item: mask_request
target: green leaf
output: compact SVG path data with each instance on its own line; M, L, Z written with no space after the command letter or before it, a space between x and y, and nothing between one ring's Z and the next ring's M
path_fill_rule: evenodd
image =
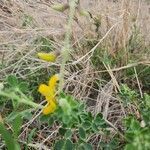
M82 143L76 147L78 148L76 149L81 150L86 150L84 148L84 144Z
M48 125L51 126L52 126L55 120L54 121L54 117L50 117L48 121Z
M150 95L149 95L145 93L144 95L144 99L147 107L150 108Z
M140 124L135 118L131 116L132 117L129 117L125 119L125 123L126 127L134 131L135 130L139 130L140 128Z
M85 113L80 114L80 118L82 122L85 122L85 120L89 120L88 115L88 114L84 112Z
M53 115L51 114L47 115L41 115L40 119L41 123L48 123L49 126L52 126L54 122L54 120L55 120Z
M124 149L125 150L134 150L138 147L136 147L131 144L127 144Z
M81 139L85 139L86 138L86 134L85 130L81 127L79 129L79 136Z
M43 123L47 123L49 120L50 116L48 115L41 115L40 117L40 121Z
M21 116L19 114L12 123L13 132L15 137L17 138L19 133L21 129L21 127L23 120Z
M32 142L33 137L35 136L36 128L35 128L31 130L28 136L28 143Z
M95 118L94 122L96 123L94 124L100 124L102 121L103 117L101 113L98 113Z
M93 150L92 145L88 143L84 143L84 146L85 150Z
M93 150L93 148L91 144L87 143L82 143L78 146L78 150Z
M64 116L62 116L62 120L63 124L64 124L68 125L70 121L70 120L69 116L68 116L64 114ZM68 118L69 118L69 119L68 120Z
M68 137L70 139L72 135L72 133L71 129L68 129L65 134L65 138L67 139Z
M0 90L1 92L4 88L4 84L0 82Z
M67 129L63 128L59 128L59 134L63 136L65 135Z
M19 89L23 92L27 92L28 88L28 84L25 82L21 82L19 85Z
M99 131L99 130L95 123L93 123L92 126L93 133L94 131L95 133Z
M82 125L82 126L84 129L88 129L91 128L91 122L89 121L85 121Z
M12 103L14 110L18 110L17 109L19 106L19 102L17 100L13 99L12 98Z
M15 111L10 114L10 116L9 114L5 120L8 122L12 122L15 118L19 116L19 115L26 119L30 120L32 118L32 114L31 113L32 109L29 109L25 110L21 112L15 112Z
M60 140L56 142L54 146L54 150L63 150L63 146L65 145L65 140Z
M0 125L0 133L5 142L6 146L7 146L8 150L21 150L19 145L14 139L10 133L8 130L7 132L7 130L3 124L1 122Z
M73 150L73 146L74 148L72 141L68 139L67 138L66 143L63 150Z
M94 121L95 125L98 127L105 128L106 127L106 123L104 119L103 118L102 114L100 113L98 113L95 118Z
M7 81L10 86L12 87L16 87L18 85L18 81L16 77L13 75L11 75L7 77Z
M137 120L133 120L131 126L132 129L134 130L138 130L142 127L140 127L140 124Z
M94 119L94 118L91 112L88 112L88 120L91 121Z
M72 96L68 95L70 96L67 96L67 100L70 105L72 108L73 110L73 108L77 108L78 104L77 100L75 100Z
M79 106L79 111L84 111L85 109L85 104L83 103L82 102Z
M59 106L62 108L64 115L69 116L70 116L72 111L71 112L72 109L66 98L62 98L60 99L59 100Z

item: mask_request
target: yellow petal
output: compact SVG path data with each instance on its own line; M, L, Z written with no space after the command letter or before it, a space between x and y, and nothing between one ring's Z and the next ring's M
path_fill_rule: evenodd
M50 90L49 86L45 85L46 84L41 84L39 87L38 91L44 96L50 96Z
M49 86L51 90L55 90L55 87L57 83L58 80L59 82L59 76L60 75L56 74L52 76L49 81Z
M46 96L46 98L47 102L51 102L52 101L56 103L55 95L51 96Z
M54 112L55 111L57 107L56 102L55 104L52 100L49 104L48 102L48 105L43 108L43 114L46 115L47 115Z
M52 52L50 53L39 53L37 54L40 59L50 62L55 62L57 56Z

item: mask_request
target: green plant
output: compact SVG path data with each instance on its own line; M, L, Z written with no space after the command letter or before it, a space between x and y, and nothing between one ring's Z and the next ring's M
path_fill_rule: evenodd
M7 100L11 100L13 105L13 108L16 109L18 108L21 103L31 106L34 108L39 108L40 106L40 105L33 102L31 97L29 98L27 97L25 93L27 92L28 88L27 89L28 85L26 82L19 82L17 78L15 76L11 75L7 77L7 83L6 87L5 87L1 89L0 90L0 96L3 97L7 97Z
M8 131L4 125L4 124L0 122L0 133L2 137L5 142L6 146L8 149L9 150L21 150L20 146L18 142L18 136L20 132L22 123L22 119L20 115L18 115L13 121L11 124L12 124L12 132Z
M94 4L94 1L89 2L92 6L84 8L84 3L79 0L70 0L66 3L57 3L50 6L48 2L30 2L27 0L19 2L12 3L8 1L4 4L0 5L2 9L2 23L0 59L2 60L0 66L0 104L0 149L16 150L23 149L56 149L69 150L73 149L78 150L116 150L123 149L128 150L133 149L142 150L149 149L150 111L150 97L149 93L150 79L149 81L150 70L148 57L149 53L149 49L148 40L145 41L141 33L141 28L137 26L140 19L139 14L132 16L132 11L128 6L129 2L123 1L123 10L113 12L113 19L109 9L99 11L95 5L105 6L102 2ZM101 113L95 114L91 113L95 108L100 112L104 113L104 119ZM51 80L58 72L59 80ZM119 20L115 20L122 15L123 23ZM134 24L129 24L130 18L133 18ZM10 5L15 11L8 12ZM139 1L137 8L144 4ZM113 84L117 85L119 93L115 87L113 89ZM62 20L55 19L58 15ZM120 85L120 81L127 84ZM67 25L61 25L67 21ZM12 75L8 76L8 74L15 74L16 76ZM28 14L25 10L29 10ZM39 57L43 61L38 60Z
M96 114L98 115L94 116L89 112L86 111L86 109L85 104L82 103L77 101L71 96L69 96L63 93L61 93L59 97L59 105L56 111L52 114L48 116L43 116L45 119L45 117L58 123L59 123L60 127L58 132L59 136L59 138L55 143L54 145L54 149L62 149L66 150L77 149L92 149L93 146L89 143L89 137L93 135L98 135L102 134L106 131L108 126L103 118L104 117L100 114Z
M38 37L37 39L35 39L33 43L36 44L40 44L39 48L38 46L39 51L50 52L54 49L53 42L54 42L52 38L48 37L43 37L42 36Z
M126 105L129 104L135 104L136 107L140 114L140 118L137 119L133 114L129 114L129 116L125 118L125 123L124 121L125 129L125 133L126 141L125 150L148 150L150 146L150 142L149 144L150 138L149 136L150 132L150 111L150 107L149 100L150 102L150 97L148 94L144 94L144 98L140 98L138 93L136 91L132 90L126 85L122 85L121 90L121 97L123 101Z
M136 91L130 89L126 84L122 84L121 87L121 89L120 96L123 102L123 104L127 105L132 103L136 103L137 101L138 95Z
M23 21L22 26L24 27L28 27L32 25L33 21L33 17L27 14L24 14L23 17Z
M58 134L59 134L59 138L54 144L53 142L54 148L55 149L86 149L92 149L93 146L89 143L90 138L89 137L93 135L97 135L104 134L107 130L108 125L107 124L100 113L93 117L92 113L88 112L84 103L80 102L80 103L71 96L63 93L61 93L61 94L57 96L57 102L58 100L57 108L52 114L46 115L41 116L41 121L47 122L50 126L51 125L55 122L60 126ZM12 132L8 131L7 130L1 122L0 131L2 137L5 141L8 148L9 150L9 146L8 144L11 139L11 143L15 148L16 150L19 149L18 138L19 133L22 122L22 118L26 118L26 112L28 116L30 110L26 108L23 110L19 111L21 112L17 112L17 110L21 104L27 105L33 107L34 109L37 108L41 108L43 107L34 102L30 101L28 97L24 94L27 90L27 85L23 82L19 82L17 78L16 77L11 75L7 79L7 88L3 87L2 88L0 92L0 95L7 98L11 100L13 105L14 109L10 115L5 118L5 122L11 124L12 128ZM55 83L52 81L56 79L51 78L52 80L50 82L54 84L55 87ZM50 86L54 86L51 83ZM32 137L28 139L30 140Z
M149 137L150 131L150 126L146 125L144 119L143 122L142 120L140 125L140 123L138 120L133 117L128 117L127 119L126 117L125 124L126 128L125 135L128 141L125 147L125 150L149 150L150 145L149 140L150 142L150 135Z

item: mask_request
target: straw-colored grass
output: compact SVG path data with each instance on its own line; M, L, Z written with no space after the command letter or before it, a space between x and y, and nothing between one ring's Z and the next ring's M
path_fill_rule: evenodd
M72 94L76 99L86 101L89 109L93 114L100 112L104 115L105 120L111 125L112 137L118 132L123 129L121 120L130 113L138 114L139 113L135 106L124 107L119 97L116 96L120 88L121 83L129 83L129 85L137 90L142 96L145 91L150 91L142 87L146 87L150 84L144 85L146 79L148 75L147 74L141 78L138 75L136 68L142 65L145 68L150 66L150 25L150 5L149 1L135 0L92 0L80 0L80 8L89 11L92 16L81 16L77 10L73 24L71 42L72 49L70 54L71 56L65 67L65 79L64 92ZM62 50L68 17L68 10L62 13L56 11L51 8L51 5L57 1L51 0L41 0L37 1L29 0L12 0L8 1L2 0L0 2L0 81L4 83L4 79L10 74L13 74L22 79L28 81L32 81L36 84L32 88L37 88L38 82L47 78L60 69L61 56L55 63L49 63L39 60L36 54L40 51L51 51L55 50L60 51ZM55 124L50 130L46 125L41 125L37 118L41 114L36 111L31 120L23 125L22 133L20 136L22 140L26 138L31 128L36 126L38 129L35 141L35 144L28 145L29 147L48 149L46 145L51 145L51 141L57 139L57 128ZM131 78L125 75L128 69L133 69L135 78ZM96 142L96 137L90 137L94 139L92 143ZM108 59L112 59L109 64ZM97 27L93 24L98 23ZM4 111L0 113L4 115ZM61 3L67 3L65 1Z

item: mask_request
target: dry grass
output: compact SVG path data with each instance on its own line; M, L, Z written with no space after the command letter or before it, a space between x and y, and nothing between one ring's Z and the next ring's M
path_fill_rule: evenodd
M70 93L78 99L81 100L85 100L88 104L89 108L88 109L94 113L102 112L105 118L112 126L112 130L114 130L121 127L121 120L130 112L137 114L135 106L127 109L123 107L120 99L113 94L120 90L119 83L120 72L128 68L132 68L142 64L149 66L150 62L149 52L144 53L134 49L136 58L138 55L138 58L135 63L129 64L129 53L127 49L126 44L132 34L133 26L136 25L140 31L140 36L144 38L144 45L149 46L150 38L150 3L145 1L139 0L95 0L92 1L82 0L79 7L86 9L96 17L101 24L96 33L92 18L80 16L78 13L76 14L77 20L75 20L73 25L72 46L74 50L71 53L71 59L66 67L65 82L65 91ZM23 79L27 79L43 68L48 70L50 76L53 72L50 68L52 67L59 71L60 65L60 59L55 63L46 63L40 60L36 56L36 54L40 49L43 43L42 42L36 43L34 42L40 37L44 37L50 42L54 50L61 50L64 39L65 28L67 21L67 11L64 13L57 12L51 9L51 5L54 1L41 0L37 2L32 0L12 0L8 1L2 0L0 2L0 64L1 62L0 78L1 82L9 74L14 74ZM113 68L105 63L102 69L98 69L93 66L91 59L96 49L102 46L107 47L108 54L109 54L116 59L118 51L123 51L122 61ZM51 140L51 137L55 137L57 130L55 127L48 131L49 127L45 126L42 130L39 129L37 136L38 141L35 141L36 145L29 145L32 147L36 147L37 150L42 146L50 144ZM22 133L24 139L30 131L30 127L40 123L36 119L40 113L35 113L35 117L31 121L24 125L24 129ZM137 84L142 97L142 90L137 75L136 77ZM88 40L96 42L94 45L86 46ZM104 80L102 77L105 72L108 76L108 80ZM22 25L27 22L26 26ZM135 74L137 74L135 69Z

